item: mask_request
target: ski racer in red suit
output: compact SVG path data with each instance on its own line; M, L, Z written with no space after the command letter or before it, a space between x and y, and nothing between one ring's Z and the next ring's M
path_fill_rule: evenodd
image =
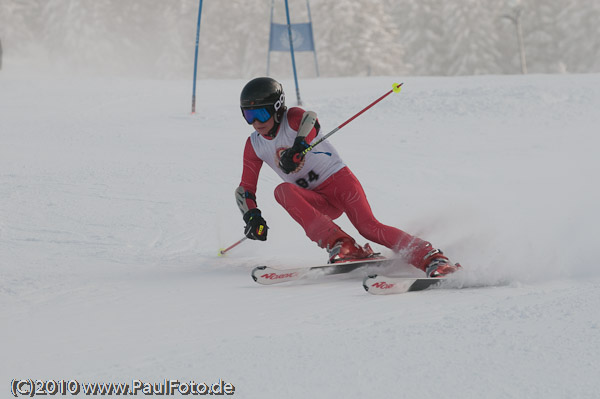
M304 156L300 153L319 136L319 123L315 113L298 107L286 108L284 92L280 83L268 77L259 77L248 82L241 92L240 103L242 113L247 123L252 125L255 130L247 140L244 151L242 176L240 185L235 192L237 204L243 215L246 238L263 241L267 239L268 226L257 206L256 193L258 179L262 164L266 163L285 181L274 190L275 197L295 221L301 225L310 239L329 252L329 263L368 258L374 255L368 243L362 248L333 221L344 213L363 237L393 250L405 254L408 262L426 273L428 277L441 277L457 270L461 266L451 264L446 256L428 242L393 227L382 224L374 217L361 184L342 160L333 146L326 140Z

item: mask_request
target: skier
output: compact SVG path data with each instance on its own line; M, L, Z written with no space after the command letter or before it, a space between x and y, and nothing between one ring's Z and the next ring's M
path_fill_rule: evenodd
M300 153L319 137L320 126L315 113L298 107L287 109L282 84L268 77L258 77L247 83L241 93L240 104L243 117L255 130L246 141L241 182L235 193L236 201L246 224L244 232L249 239L266 241L269 228L258 207L255 194L260 170L264 161L285 181L274 189L275 199L283 206L293 219L301 225L310 239L329 252L329 263L343 262L376 256L368 243L363 247L332 221L344 213L363 237L405 255L408 262L426 273L428 277L442 277L457 270L461 266L451 264L446 256L428 242L393 227L382 224L374 217L361 184L342 160L333 146L326 140L304 156Z

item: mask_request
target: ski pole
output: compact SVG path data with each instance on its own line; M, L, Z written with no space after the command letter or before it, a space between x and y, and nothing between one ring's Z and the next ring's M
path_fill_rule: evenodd
M246 237L244 237L238 241L227 248L225 249L220 249L219 252L219 256L223 256L227 252L235 247L240 244L248 238Z
M328 133L316 142L308 147L299 154L297 154L294 158L306 155L309 152L315 147L322 142L342 128L356 118L379 102L393 92L397 93L400 92L402 84L394 83L392 86L393 88L376 100L350 118L334 129Z

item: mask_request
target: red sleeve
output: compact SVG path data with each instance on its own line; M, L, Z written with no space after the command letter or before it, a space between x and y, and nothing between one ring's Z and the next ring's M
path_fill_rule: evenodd
M288 110L287 115L288 122L290 126L293 130L298 131L300 127L300 123L304 114L304 109L297 107L293 107ZM307 136L305 140L309 145L317 135L319 131L314 127ZM317 118L315 126L319 126Z
M243 170L240 185L247 192L252 195L246 197L246 204L249 210L257 207L255 196L259 174L263 163L263 161L257 156L251 143L250 137L248 137L244 150L243 161Z

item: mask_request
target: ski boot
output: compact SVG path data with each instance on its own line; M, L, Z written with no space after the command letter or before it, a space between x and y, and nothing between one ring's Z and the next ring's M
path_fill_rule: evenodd
M425 265L424 270L428 278L439 278L444 277L461 269L461 265L457 263L458 264L451 264L448 258L444 255L442 251L438 249L434 249L429 252L423 259L424 265Z
M360 260L363 259L368 259L375 258L380 254L374 253L368 242L364 247L360 247L355 241L355 240L349 237L344 237L335 242L333 246L327 248L329 254L329 258L328 262L329 264Z

